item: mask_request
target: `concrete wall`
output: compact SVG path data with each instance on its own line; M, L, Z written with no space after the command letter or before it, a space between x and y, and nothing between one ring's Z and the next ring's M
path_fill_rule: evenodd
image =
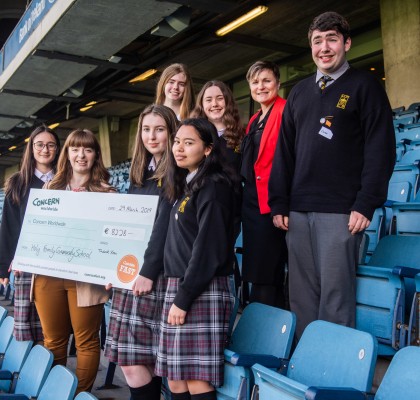
M387 93L393 108L403 105L407 107L412 103L416 102L420 102L420 0L381 0L380 4L381 8L381 19L384 60Z

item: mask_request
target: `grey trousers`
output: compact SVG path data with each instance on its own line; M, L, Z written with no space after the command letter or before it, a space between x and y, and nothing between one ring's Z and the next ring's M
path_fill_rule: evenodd
M289 218L289 228L286 238L289 254L289 297L291 310L295 313L297 318L296 335L299 340L305 328L310 322L320 319L351 327L355 327L356 293L356 270L360 245L363 233L351 235L348 228L349 215L339 214L308 212L291 212Z

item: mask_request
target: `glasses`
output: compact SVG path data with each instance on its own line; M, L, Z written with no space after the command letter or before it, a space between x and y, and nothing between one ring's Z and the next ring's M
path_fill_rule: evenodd
M40 142L35 142L33 145L36 150L38 151L42 151L46 146L49 151L55 151L57 148L57 144L51 142L47 143L45 143L38 141Z

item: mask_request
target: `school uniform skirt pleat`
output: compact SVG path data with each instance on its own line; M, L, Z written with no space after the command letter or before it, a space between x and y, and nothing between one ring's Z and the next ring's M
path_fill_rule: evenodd
M35 343L43 341L43 336L41 324L36 308L35 303L30 300L32 280L32 273L21 272L20 276L15 276L14 309L14 335L17 341L26 341L31 340L35 342Z
M201 380L210 382L215 387L223 385L224 355L224 349L227 343L230 319L234 304L234 297L232 293L229 277L215 277L204 292L195 299L187 313L184 325L173 326L167 323L168 315L179 286L179 278L168 278L168 283L161 321L159 345L155 369L156 375L166 377L170 380Z
M159 336L159 332L161 316L166 287L166 279L161 273L155 283L152 292L146 295L138 296L134 296L132 290L118 289L114 289L110 314L110 318L105 347L105 356L112 362L114 362L121 366L144 365L150 365L155 363Z

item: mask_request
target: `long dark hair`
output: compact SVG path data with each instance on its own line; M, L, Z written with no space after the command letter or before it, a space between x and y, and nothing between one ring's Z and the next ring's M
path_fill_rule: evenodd
M51 168L55 171L60 152L60 141L56 133L51 129L44 125L41 125L32 131L25 149L21 162L20 170L11 176L5 183L5 195L11 198L12 202L17 205L19 205L22 199L28 191L36 168L36 161L34 157L34 152L33 147L36 136L44 132L53 135L57 148L55 157L51 164Z
M64 190L70 182L73 174L73 170L69 159L68 152L70 147L79 147L92 148L95 152L96 157L90 173L90 177L84 185L86 190L94 192L106 192L113 191L113 188L108 183L110 175L103 163L100 145L93 132L86 129L76 129L70 133L66 140L61 154L58 161L57 169L57 173L51 182L49 182L48 189Z
M174 201L178 199L186 193L191 194L201 189L205 183L207 179L211 178L216 181L224 181L233 186L233 180L231 172L229 168L224 162L221 153L221 149L217 131L214 125L204 118L190 118L181 122L179 126L190 126L194 128L199 137L204 143L205 147L211 147L212 150L208 156L203 158L199 166L196 175L187 186L185 179L188 173L188 170L178 167L172 153L169 161L168 172L168 176L165 182L165 192L170 201Z
M222 81L208 81L202 88L197 96L195 108L191 114L191 117L207 118L204 110L203 103L205 91L212 86L218 87L221 91L225 101L225 112L222 119L226 129L223 135L227 142L227 146L232 149L238 148L245 134L244 128L241 122L238 108L230 88Z
M167 141L167 145L164 153L151 179L157 180L163 180L167 176L168 159L171 152L173 137L176 131L178 125L178 121L176 116L172 109L163 105L152 104L146 107L140 115L138 125L130 172L130 183L134 186L141 187L144 183L145 170L149 161L151 156L145 147L142 138L142 128L144 117L147 115L152 114L160 116L165 122L168 134Z

